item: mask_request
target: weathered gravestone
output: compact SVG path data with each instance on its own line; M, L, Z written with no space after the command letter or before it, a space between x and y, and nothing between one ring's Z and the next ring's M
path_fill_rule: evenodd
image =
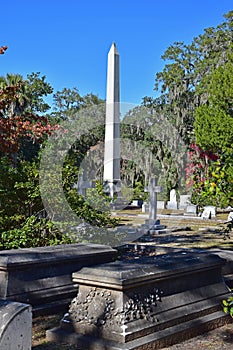
M81 349L130 350L148 350L157 349L175 343L217 327L224 323L231 318L222 312L221 305L221 299L227 298L230 294L222 278L221 269L224 264L224 260L214 255L180 252L130 261L119 261L90 268L84 268L73 275L74 283L79 283L79 291L77 297L73 299L68 312L61 323L61 327L47 331L47 340L51 341L77 344Z
M170 199L167 204L167 209L174 209L174 210L178 209L178 204L177 200L176 191L177 190L173 189L170 192Z
M3 251L0 252L0 298L24 303L28 303L32 305L34 314L42 314L56 312L60 310L65 310L71 299L76 295L78 286L72 282L72 273L85 266L89 266L112 261L117 257L117 251L107 246L96 244L72 244L70 245L62 245L50 247L31 248Z
M191 200L191 195L180 195L180 198L179 209L186 209L189 204L190 206Z
M212 219L210 218L216 217L216 207L212 206L204 206L204 211L203 209L202 216L200 216L204 219Z
M160 200L162 201L157 201L157 209L165 209L166 208L165 201Z
M149 212L149 204L145 202L142 204L142 213L146 213Z
M233 211L229 212L227 221L233 221L233 212L231 212Z
M198 205L192 204L188 204L185 211L184 215L189 216L197 216L198 214Z
M30 305L23 304L15 302L9 301L0 300L0 350L31 350L32 324L32 314Z

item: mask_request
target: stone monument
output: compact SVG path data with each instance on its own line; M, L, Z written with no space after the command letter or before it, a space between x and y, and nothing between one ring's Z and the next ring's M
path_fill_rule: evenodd
M78 345L80 349L111 350L152 350L164 347L220 326L230 321L230 317L223 313L221 306L221 300L231 295L222 278L221 269L225 261L217 256L204 253L196 254L182 252L144 258L131 261L118 261L89 268L84 268L73 274L73 282L79 285L79 292L70 305L69 313L64 316L60 327L47 331L47 341L64 342Z
M191 204L191 195L187 194L183 194L185 195L180 195L180 198L179 209L184 210L186 209L189 204Z
M104 172L103 177L105 190L110 196L113 200L114 194L120 191L120 99L119 76L119 54L116 47L115 43L113 43L110 50L108 54L107 86L106 101L106 111L105 134L104 168Z
M201 216L203 220L204 219L210 219L214 217L216 217L216 207L212 206L204 206L203 212Z
M161 192L161 187L157 185L157 178L151 178L149 184L149 186L145 188L145 192L149 192L149 218L143 226L144 227L149 229L149 231L156 231L165 229L165 226L160 224L160 222L157 218L157 193Z
M177 200L176 191L177 190L173 189L170 192L170 199L167 204L167 209L172 209L177 210L178 208L178 204Z

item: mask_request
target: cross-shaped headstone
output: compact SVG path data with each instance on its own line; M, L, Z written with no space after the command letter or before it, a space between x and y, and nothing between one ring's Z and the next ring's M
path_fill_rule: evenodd
M95 185L94 181L90 181L85 179L86 178L84 172L79 178L78 182L76 186L79 194L83 196L85 199L86 195L86 190L89 188L94 188L95 186Z
M145 192L149 192L149 220L148 224L150 225L154 225L157 217L157 193L158 193L162 191L162 189L161 187L157 185L157 178L151 178L149 184L149 186L145 188Z

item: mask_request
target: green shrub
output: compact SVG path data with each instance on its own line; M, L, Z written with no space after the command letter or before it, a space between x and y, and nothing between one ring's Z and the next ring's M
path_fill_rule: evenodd
M233 317L233 297L229 297L227 300L223 300L222 303L223 307L223 311L228 314L232 317Z
M52 222L46 219L40 219L35 216L31 216L22 224L20 228L16 228L6 231L0 232L0 249L2 250L22 248L27 248L45 246L49 246L63 244L67 244L74 243L74 239L67 235L60 232L55 226Z

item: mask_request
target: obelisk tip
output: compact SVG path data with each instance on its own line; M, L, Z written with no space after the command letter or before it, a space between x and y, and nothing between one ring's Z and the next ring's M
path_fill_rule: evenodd
M109 53L119 54L116 46L115 42L113 42L111 47Z

